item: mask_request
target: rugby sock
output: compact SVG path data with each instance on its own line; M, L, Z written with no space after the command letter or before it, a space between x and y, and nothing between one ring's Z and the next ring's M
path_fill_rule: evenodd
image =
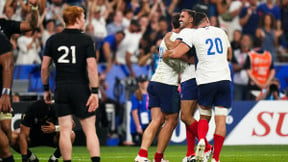
M28 148L27 150L27 158L30 158L32 154L32 153Z
M28 160L27 153L26 155L22 155L22 162L26 162Z
M91 157L92 162L100 162L100 157Z
M186 129L187 145L187 151L186 155L187 157L193 155L195 155L195 149L194 151L195 143L195 138L197 137L198 121L195 120L192 124L188 126L186 124Z
M204 119L200 119L202 120L199 120L198 125L198 137L199 141L201 139L205 139L209 128L208 121Z
M147 159L148 155L148 151L143 149L140 149L138 153L139 156L142 157L146 157Z
M15 162L13 156L12 155L6 158L3 158L3 162Z
M163 153L157 153L156 151L154 158L155 162L161 162L161 160L163 157Z
M63 162L72 162L72 160L63 160Z
M213 157L216 161L220 161L219 160L220 153L224 142L224 139L225 137L215 134L214 135L214 146Z
M58 146L53 154L56 158L59 158L61 155L60 148Z

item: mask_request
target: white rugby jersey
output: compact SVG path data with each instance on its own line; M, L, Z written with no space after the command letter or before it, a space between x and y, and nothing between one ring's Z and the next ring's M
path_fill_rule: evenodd
M171 67L162 60L162 55L165 50L167 50L167 47L165 43L164 39L163 39L160 45L159 50L159 60L157 68L155 72L152 77L151 81L153 81L165 84L178 86L179 75L177 71L173 70L173 68ZM178 34L173 32L170 38L170 40L175 41L176 39Z
M227 50L229 46L230 48L230 43L226 34L222 29L215 27L211 26L207 26L207 27L195 29L183 29L180 33L182 36L182 42L186 44L191 48L194 46L196 49L196 53L198 61L196 65L196 80L198 85L210 83L225 80L231 80L229 65L227 59Z
M190 64L190 65L187 63L186 63L187 65L183 72L181 74L181 83L186 81L188 80L196 77L195 65L194 64Z

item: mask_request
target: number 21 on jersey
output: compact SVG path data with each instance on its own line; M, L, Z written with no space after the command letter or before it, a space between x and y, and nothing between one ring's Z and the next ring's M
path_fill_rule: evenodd
M214 40L210 38L208 39L206 39L205 43L208 44L209 48L208 47L207 55L223 54L223 48L222 41L221 39L217 37L217 38L214 39Z
M58 53L59 52L63 51L64 52L62 56L58 58L57 62L60 63L70 63L70 60L68 56L70 52L72 54L72 58L71 62L72 64L76 64L76 46L71 46L70 48L66 46L61 46L57 48Z

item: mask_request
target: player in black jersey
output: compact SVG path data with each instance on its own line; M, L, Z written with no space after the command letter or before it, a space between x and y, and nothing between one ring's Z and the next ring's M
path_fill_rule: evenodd
M56 162L61 155L58 145L59 134L60 126L56 124L58 124L58 122L54 106L53 104L46 104L44 100L40 100L31 104L26 111L22 116L20 127L20 133L17 140L19 145L19 150L16 145L14 147L16 151L20 151L22 155L22 162L37 162L38 160L36 156L28 149L28 147L45 146L56 147L55 153L50 156L49 162ZM75 138L75 134L71 130L71 141L73 142Z
M93 162L100 162L100 150L99 141L96 133L95 122L96 118L95 111L98 107L98 75L96 57L96 53L94 43L90 36L83 33L85 24L84 11L81 7L75 6L71 6L64 9L63 16L66 26L63 32L54 35L49 38L46 43L46 47L43 58L41 73L42 80L44 87L44 98L46 102L51 102L51 93L49 90L49 66L52 60L53 60L56 66L56 80L55 103L59 124L61 128L60 131L60 138L59 143L62 156L64 161L71 161L72 145L70 138L72 126L72 114L79 118L81 125L86 136L87 147Z
M14 64L13 66L14 61L13 60L12 47L9 40L12 34L16 33L20 33L22 31L26 31L34 29L38 23L38 9L36 5L38 0L28 0L28 2L31 6L31 12L32 10L31 19L29 22L24 21L20 22L12 21L10 20L0 19L0 45L1 43L0 50L0 91L1 89L0 97L1 95L0 102L0 157L5 161L14 161L13 157L11 153L9 145L9 141L12 137L11 124L11 120L12 116L11 111L11 96L10 98L11 91L13 72Z

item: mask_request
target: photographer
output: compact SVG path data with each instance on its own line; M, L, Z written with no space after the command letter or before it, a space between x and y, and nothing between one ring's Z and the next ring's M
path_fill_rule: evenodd
M263 89L260 94L256 99L257 101L260 100L287 100L287 96L284 93L280 92L280 82L277 78L273 78L271 81L270 85L267 89Z

